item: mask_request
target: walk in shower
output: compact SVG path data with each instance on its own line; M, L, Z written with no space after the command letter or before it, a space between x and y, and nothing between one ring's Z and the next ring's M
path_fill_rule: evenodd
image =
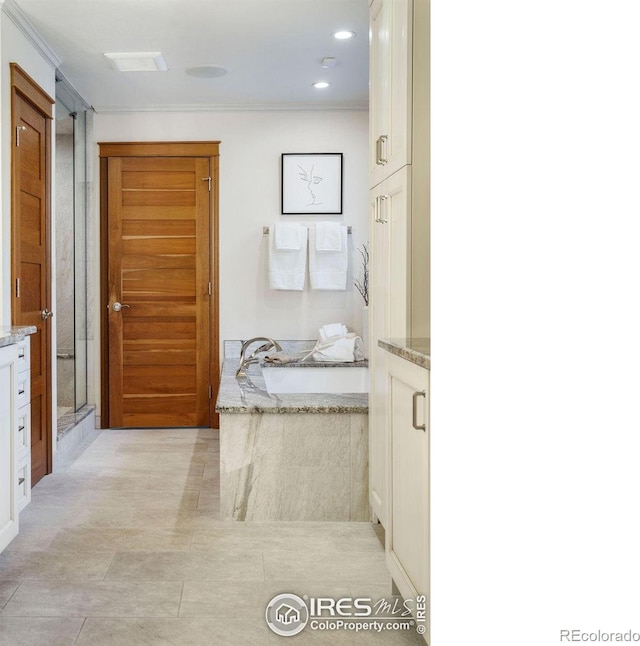
M55 203L55 272L56 298L55 317L57 345L57 411L59 434L62 426L72 426L78 412L86 407L88 399L88 377L87 354L88 338L87 313L87 208L88 204L87 129L90 123L89 108L61 76L56 85Z

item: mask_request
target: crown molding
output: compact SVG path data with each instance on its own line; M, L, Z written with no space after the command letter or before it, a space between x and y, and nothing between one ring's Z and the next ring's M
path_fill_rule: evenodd
M25 37L48 63L54 69L60 65L61 61L59 58L32 24L27 16L14 0L0 0L1 10L15 25Z
M282 104L185 104L130 106L94 106L95 112L102 115L136 112L232 112L255 111L368 111L368 104L323 104L301 103L284 103Z

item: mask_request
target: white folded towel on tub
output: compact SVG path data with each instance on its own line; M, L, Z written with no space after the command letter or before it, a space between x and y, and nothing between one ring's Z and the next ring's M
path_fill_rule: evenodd
M357 336L352 333L346 336L326 344L318 343L315 351L312 356L314 361L329 362L354 362L355 358L355 348Z
M278 249L276 245L276 230L277 224L270 228L269 239L269 284L271 289L300 291L304 289L306 274L307 248L307 227L300 225L293 225L298 227L298 249ZM292 244L293 236L289 235L283 235L283 242Z
M338 225L340 230L341 245L339 251L318 251L316 243L316 227L311 227L309 233L309 264L311 288L318 290L345 291L347 283L348 251L347 240L347 226Z
M322 343L324 343L329 339L333 337L345 337L348 333L348 328L344 324L340 323L334 323L330 324L323 325L319 330L319 338Z

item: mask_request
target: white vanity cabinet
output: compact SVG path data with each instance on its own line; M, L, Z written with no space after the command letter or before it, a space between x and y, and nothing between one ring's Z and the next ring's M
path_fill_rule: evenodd
M30 344L29 337L23 339L0 348L0 552L9 544L18 533L19 525L19 513L31 500L30 398Z
M18 533L18 511L16 507L15 466L15 431L17 380L17 374L16 363L18 359L18 347L14 344L0 348L0 552L4 549Z
M370 186L372 187L407 164L411 164L411 125L412 103L411 67L412 63L412 38L411 21L413 0L373 0L370 7Z
M425 595L428 608L430 571L429 506L429 371L396 355L387 354L390 461L389 486L389 518L386 530L386 558L387 566L400 593L404 599L414 599L421 595Z
M14 477L16 482L16 505L19 513L31 500L31 416L30 393L31 372L30 367L30 341L27 337L17 344L18 358L16 362L17 385L16 413L14 422L15 444L15 455L16 473Z

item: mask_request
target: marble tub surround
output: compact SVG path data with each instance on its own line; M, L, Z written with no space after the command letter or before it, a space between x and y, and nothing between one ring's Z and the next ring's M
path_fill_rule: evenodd
M254 364L247 367L247 380L238 380L235 375L238 358L225 356L216 406L216 412L223 414L266 413L320 413L325 414L348 413L368 414L368 393L330 394L270 394L267 390L263 374L263 365ZM328 363L331 367L367 367L366 362L343 364ZM290 363L283 367L305 366L307 364ZM270 365L266 370L280 369L280 366ZM313 368L323 364L312 363Z
M403 338L401 339L379 339L378 342L379 347L414 364L426 369L430 370L430 338Z
M12 327L0 327L0 347L12 345L21 341L27 336L37 332L37 328L34 326L14 326Z
M312 340L286 340L282 341L278 341L282 348L282 352L293 360L287 364L273 363L269 363L269 367L361 367L367 367L369 362L365 359L361 361L347 362L317 361L310 357L304 361L301 360L310 353L316 345L316 341ZM239 360L242 341L230 340L224 341L224 360ZM265 357L276 352L275 351L265 353Z
M252 364L248 368L246 381L235 378L241 345L241 341L226 341L224 362L216 410L220 415L220 507L222 520L255 521L371 521L368 499L368 394L268 393L262 371L294 367L367 367L367 361L344 363L293 362L282 366ZM316 341L278 341L287 355L303 358L314 346Z
M364 414L335 414L315 415L303 414L267 415L254 413L242 415L220 415L220 512L222 520L255 521L371 521L371 514L368 501L368 416Z

